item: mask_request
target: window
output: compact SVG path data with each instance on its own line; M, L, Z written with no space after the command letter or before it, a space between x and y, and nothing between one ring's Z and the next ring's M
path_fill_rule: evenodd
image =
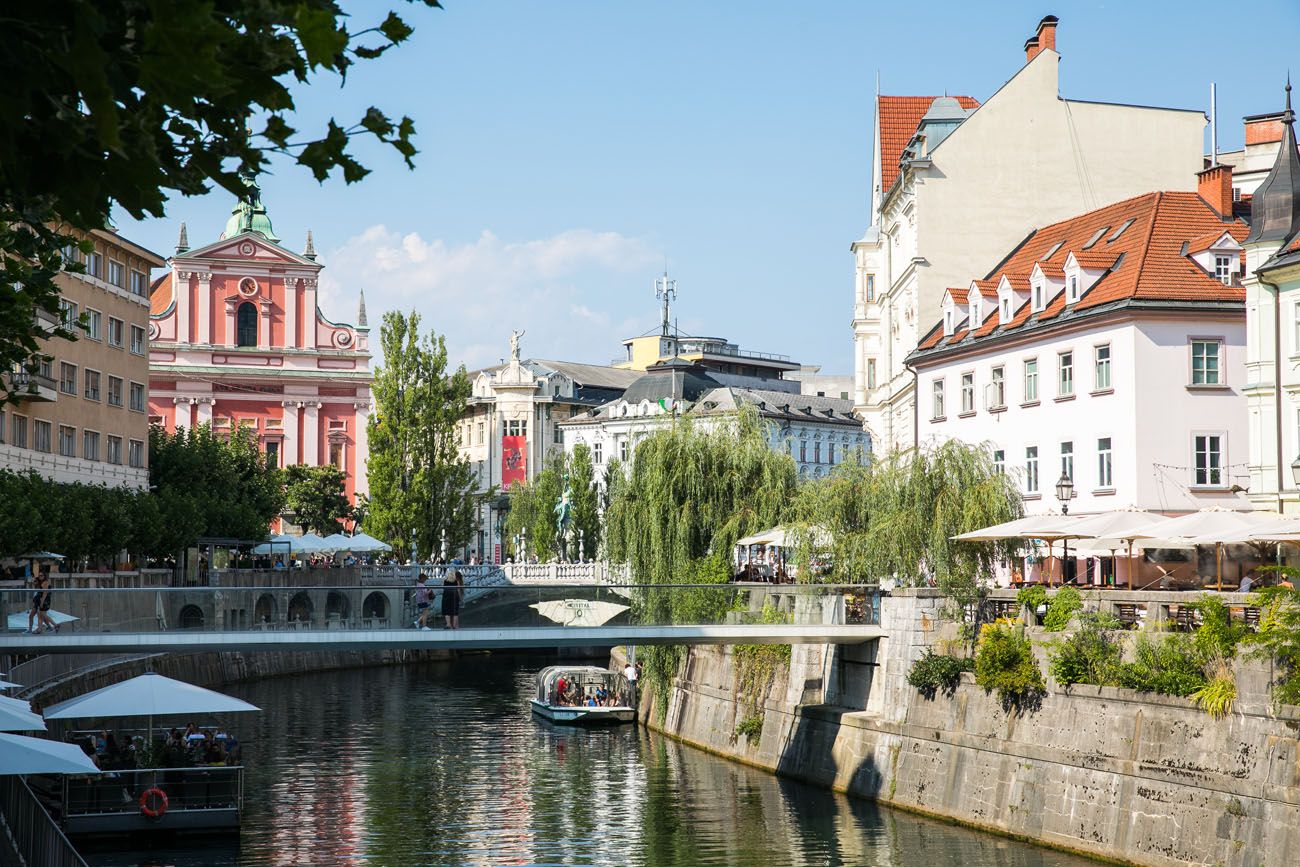
M998 366L993 368L991 372L990 395L989 399L991 408L1000 408L1005 406L1005 374L1004 367Z
M1009 297L1002 297L999 303L999 318L1000 324L1006 324L1010 322L1011 318L1011 303Z
M265 445L266 465L270 468L278 468L280 461L279 457L280 447L280 442L276 440L268 440Z
M107 441L106 460L109 464L120 465L122 462L122 438L115 436L108 436Z
M483 445L485 441L485 423L481 421L477 423L477 445Z
M975 412L975 404L974 372L968 372L961 375L960 384L960 390L961 410L963 414Z
M592 444L593 462L598 465L603 463L603 445L602 441L598 440Z
M79 262L81 259L80 250L75 242L67 245L61 250L61 256L65 269L69 265Z
M1194 436L1194 486L1223 486L1222 460L1222 434L1205 434Z
M110 259L108 263L108 282L117 287L122 288L126 288L125 271L124 266L119 262Z
M503 436L527 436L527 420L507 420L503 426Z
M28 419L24 416L14 414L12 417L10 434L12 445L18 448L28 448Z
M1067 279L1067 303L1075 303L1079 298L1079 283L1077 274L1070 274Z
M1104 489L1113 488L1112 459L1112 438L1098 438L1097 452L1098 456L1098 487Z
M1192 340L1191 345L1192 360L1191 367L1191 385L1223 385L1223 380L1220 369L1220 358L1222 342L1218 340Z
M331 442L329 449L329 461L331 465L341 470L345 468L344 464L345 458L344 444L340 442Z
M945 409L944 402L944 381L941 379L935 379L932 384L932 419L939 419L943 418Z
M1074 480L1074 464L1073 443L1067 441L1060 444L1061 474L1072 481Z
M129 409L133 411L145 412L145 390L142 384L135 382L131 382L129 388Z
M5 424L6 414L2 411L0 411L0 444L5 443Z
M93 252L85 254L85 273L96 278L102 278L103 259L101 254L97 252Z
M866 368L867 388L872 389L876 388L876 359L868 359L866 363Z
M88 431L83 431L83 440L82 457L87 460L95 461L99 461L99 442L100 436L98 432Z
M1123 223L1108 237L1106 241L1108 244L1113 242L1127 229L1136 221L1132 218L1129 218Z
M121 407L123 404L123 381L120 377L108 376L108 383L107 403L111 406Z
M62 319L62 323L66 326L71 326L77 321L78 315L78 307L76 303L65 298L61 298L59 303Z
M866 275L865 296L866 303L873 303L875 299L875 278L873 274Z
M102 315L99 311L93 310L88 308L85 312L85 319L84 328L87 338L94 340L102 340Z
M814 463L819 464L821 463L821 442L814 442Z
M137 440L130 440L128 446L128 465L134 468L144 468L144 442Z
M76 428L64 425L60 425L58 429L59 435L58 445L60 455L66 457L76 457Z
M619 440L619 457L621 462L626 463L628 459L628 440L625 438Z
M1058 397L1072 396L1074 392L1072 351L1058 353Z
M1214 256L1215 276L1218 280L1226 285L1230 285L1232 281L1232 261L1230 256L1217 254Z
M1039 451L1037 446L1026 447L1025 482L1025 489L1027 494L1039 494Z
M253 302L244 302L239 305L236 314L236 345L242 347L252 347L257 345L257 310Z
M1111 352L1109 344L1105 344L1094 347L1094 390L1100 390L1111 389Z
M60 365L60 390L65 393L75 395L78 393L77 373L77 366L63 361Z
M828 445L828 456L827 461L830 465L835 463L835 443L831 441Z
M1036 358L1024 360L1024 402L1029 403L1038 401L1038 363Z
M806 440L800 440L800 452L799 461L804 464L807 460L807 444Z
M145 349L145 329L139 326L131 325L131 337L130 352L143 356Z
M148 293L148 285L147 274L133 269L130 272L130 291L135 295L142 297L147 297Z
M1032 308L1033 312L1041 312L1045 307L1045 292L1043 283L1039 281L1032 284Z
M118 347L122 347L124 343L124 337L125 323L121 319L110 317L108 328L108 341L111 346Z
M99 371L84 370L84 397L89 400L100 401L100 381L101 377Z
M994 471L1000 475L1005 473L1005 450L993 450L993 459Z

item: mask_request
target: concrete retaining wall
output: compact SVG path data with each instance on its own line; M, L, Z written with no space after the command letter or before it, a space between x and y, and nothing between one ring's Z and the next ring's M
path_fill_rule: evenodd
M1300 711L1291 707L1274 714L1265 698L1271 671L1259 666L1242 666L1237 675L1242 698L1230 718L1215 722L1185 700L1089 686L1050 692L1034 712L1010 713L966 676L954 695L927 700L904 682L907 668L939 635L938 598L922 591L894 595L883 605L882 618L891 633L872 654L858 650L847 660L834 648L795 648L788 677L777 677L762 702L763 732L753 743L736 735L736 724L755 713L737 694L730 648L692 648L669 702L663 732L717 753L813 783L1062 848L1140 865L1202 864L1277 867L1296 864L1300 848ZM649 720L654 696L642 695L642 715Z

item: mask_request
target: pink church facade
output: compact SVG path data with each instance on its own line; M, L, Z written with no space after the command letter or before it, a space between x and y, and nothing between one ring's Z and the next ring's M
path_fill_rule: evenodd
M219 433L243 426L254 434L261 449L277 466L334 464L344 470L349 499L368 492L366 465L372 378L364 300L361 296L356 325L330 322L316 306L321 266L316 260L309 232L305 252L297 254L278 244L256 188L250 181L249 194L237 204L223 236L213 243L190 250L184 225L170 272L155 282L151 290L149 419L171 431L206 423Z

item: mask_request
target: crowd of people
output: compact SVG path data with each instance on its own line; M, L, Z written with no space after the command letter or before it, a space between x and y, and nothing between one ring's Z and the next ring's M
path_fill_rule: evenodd
M423 571L417 575L413 595L417 616L413 624L417 629L430 630L429 617L432 613L433 601L437 590L441 590L440 610L446 629L458 629L460 613L463 601L465 583L460 569L445 569L443 579L439 582L434 575L426 575Z
M239 764L241 748L236 737L221 726L201 728L191 721L184 729L173 728L165 735L155 736L153 751L147 749L144 735L135 735L120 741L111 730L101 730L97 735L77 735L71 737L100 770L107 772L154 767L169 768L200 767L218 767Z

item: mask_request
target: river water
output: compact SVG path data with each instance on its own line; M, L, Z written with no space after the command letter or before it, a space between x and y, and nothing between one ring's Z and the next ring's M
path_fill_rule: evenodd
M731 867L781 867L785 865L887 865L937 867L1080 867L1091 862L910 815L793 782L686 747L636 727L594 731L557 728L531 718L527 703L540 659L468 656L446 663L322 673L249 682L226 689L264 709L229 720L244 745L247 771L244 828L238 842L190 840L147 851L86 853L92 867L287 865L724 865Z

